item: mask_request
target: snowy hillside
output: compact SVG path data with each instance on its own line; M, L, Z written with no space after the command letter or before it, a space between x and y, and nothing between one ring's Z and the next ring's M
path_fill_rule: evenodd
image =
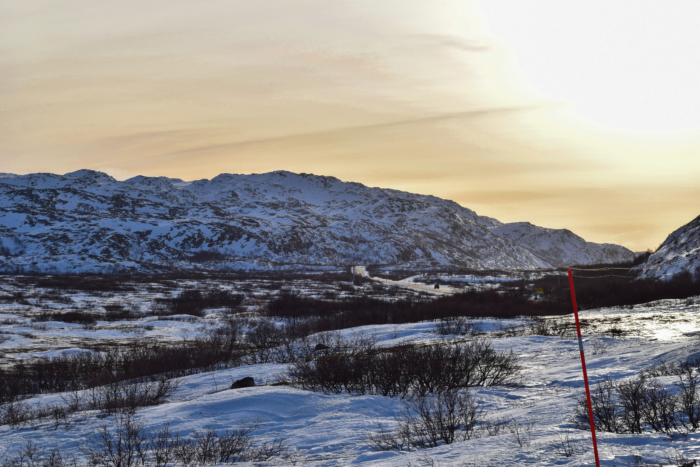
M508 226L488 217L484 217L449 200L344 182L335 178L279 171L263 174L244 175L222 174L210 180L185 181L161 177L137 177L121 182L103 173L82 169L62 176L42 173L25 175L0 174L0 269L12 271L69 271L98 272L148 270L171 268L245 269L302 265L309 267L334 267L352 264L399 264L411 267L456 266L475 268L531 268L613 261L633 254L621 247L588 243L572 234L573 241L557 231L532 227L537 232L519 236L508 233ZM553 254L548 245L556 246Z
M664 279L668 279L681 272L688 272L697 274L700 267L700 215L692 221L673 232L653 254L643 264L638 267L641 271L640 277Z
M588 242L566 229L552 229L536 226L527 222L518 222L499 225L491 228L491 232L503 238L528 249L544 260L553 265L589 264L632 261L635 256L633 252L621 246L612 244L599 244Z

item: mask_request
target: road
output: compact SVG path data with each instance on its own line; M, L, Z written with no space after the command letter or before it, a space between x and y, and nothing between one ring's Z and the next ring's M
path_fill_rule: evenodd
M354 274L365 279L384 283L397 286L421 291L431 293L437 295L449 295L457 293L459 292L455 290L445 289L436 289L432 286L402 282L379 278L371 277L367 271L365 266L353 266Z

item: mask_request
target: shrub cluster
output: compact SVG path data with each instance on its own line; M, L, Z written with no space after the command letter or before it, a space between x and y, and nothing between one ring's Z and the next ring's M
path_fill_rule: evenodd
M676 390L672 391L660 384L657 380L642 373L631 379L619 382L607 379L596 384L591 391L592 408L596 429L616 433L641 433L648 431L670 433L675 432L694 431L700 428L700 378L690 370L678 374L679 381L674 384ZM588 415L588 408L585 396L579 396L572 422L577 428L590 430Z
M0 368L0 404L35 394L74 391L116 383L122 381L145 378L155 375L180 376L239 364L245 352L234 327L226 327L208 337L171 346L163 344L134 344L97 353L82 353L63 355L26 362L21 362L11 367Z
M445 317L438 321L436 328L437 333L444 336L451 335L473 335L479 333L481 329L479 324L477 321L463 317Z
M163 379L159 381L133 381L112 383L104 386L93 388L88 392L73 391L62 397L64 403L60 405L51 405L31 404L20 402L11 402L0 406L0 426L7 425L13 428L31 425L41 421L47 421L53 424L56 430L62 423L66 428L70 425L73 414L85 410L95 410L107 414L115 414L134 413L138 408L162 404L180 386L177 381Z
M178 315L182 314L203 317L205 309L214 308L224 308L233 309L239 306L244 299L244 295L234 294L227 290L210 290L203 293L196 289L188 289L173 297L158 300L152 310L154 315Z
M177 433L172 433L167 423L159 430L145 428L143 423L134 419L129 413L115 417L113 429L105 424L97 431L78 444L77 449L86 459L86 463L80 463L76 457L64 458L56 447L48 453L33 442L28 442L19 448L13 457L0 458L0 467L196 467L221 464L230 464L246 462L264 462L280 456L291 464L295 462L281 437L271 441L259 442L253 439L252 435L258 428L257 423L221 433L210 429L200 432L194 431L191 437L182 437Z
M54 321L87 325L96 323L97 319L96 315L77 310L68 311L59 313L42 313L34 317L33 321L37 322Z
M567 314L571 312L571 307L565 307L554 301L532 301L515 294L501 294L495 291L479 292L474 291L433 299L402 299L391 301L366 297L353 297L340 300L325 300L305 297L289 294L282 295L269 303L266 310L269 317L283 318L292 321L307 321L315 332L328 331L368 325L397 324L433 320L453 320L463 317L480 317L513 318L520 316L546 316Z
M422 395L469 387L502 385L512 383L520 368L516 355L511 352L496 352L488 340L476 340L465 343L452 342L426 346L404 345L388 349L378 349L371 347L349 352L327 352L312 361L297 361L289 372L292 384L301 388L331 394L346 392L354 394L373 394L392 397L403 397L410 393Z
M130 276L108 275L67 275L54 275L34 277L30 276L23 277L19 280L28 285L33 285L39 288L49 288L61 290L90 291L95 292L116 292L131 291L135 290L132 282L133 278Z
M278 326L266 320L248 321L232 318L226 320L226 324L203 337L173 345L149 343L138 343L100 351L71 354L20 362L12 366L0 368L0 404L35 394L74 391L104 386L124 381L149 378L159 374L158 380L247 364L266 363L291 363L313 359L318 344L335 351L355 346L362 348L368 345L368 338L360 336L343 339L338 332L320 333L309 337L313 330L308 323L289 323ZM244 326L248 327L247 333L242 333Z
M376 431L366 433L366 443L376 450L383 451L395 450L400 451L409 451L413 449L425 449L455 442L468 440L475 436L477 424L485 419L485 411L480 404L475 401L469 392L460 392L452 390L439 393L433 396L418 395L404 401L404 406L395 418L398 428L392 432L385 430L382 425L378 423Z

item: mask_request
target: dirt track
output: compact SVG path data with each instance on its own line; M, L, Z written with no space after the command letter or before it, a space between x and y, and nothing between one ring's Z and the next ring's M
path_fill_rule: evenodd
M450 295L458 292L458 291L447 289L436 289L432 286L422 285L390 280L381 278L371 277L368 273L365 266L354 266L354 273L359 276L363 277L365 279L384 283L421 291L439 295Z

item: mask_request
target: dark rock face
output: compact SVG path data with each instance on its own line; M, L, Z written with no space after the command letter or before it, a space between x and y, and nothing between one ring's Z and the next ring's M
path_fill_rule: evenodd
M255 386L255 382L253 377L246 377L234 382L231 386L231 389L235 389L253 387Z
M318 351L330 349L329 348L328 346L321 343L319 343L315 346L314 351Z
M0 174L0 270L22 272L102 272L169 271L175 269L259 269L289 267L329 268L354 264L399 264L409 267L448 266L503 269L559 266L556 261L591 262L618 261L628 250L614 245L602 249L579 238L574 254L545 255L546 245L512 233L502 224L445 199L343 182L335 178L279 171L252 175L222 174L210 180L185 181L161 177L137 177L121 182L101 172L82 170L64 175L42 174L18 175ZM570 248L566 242L557 242L558 251ZM545 238L552 233L540 228Z

